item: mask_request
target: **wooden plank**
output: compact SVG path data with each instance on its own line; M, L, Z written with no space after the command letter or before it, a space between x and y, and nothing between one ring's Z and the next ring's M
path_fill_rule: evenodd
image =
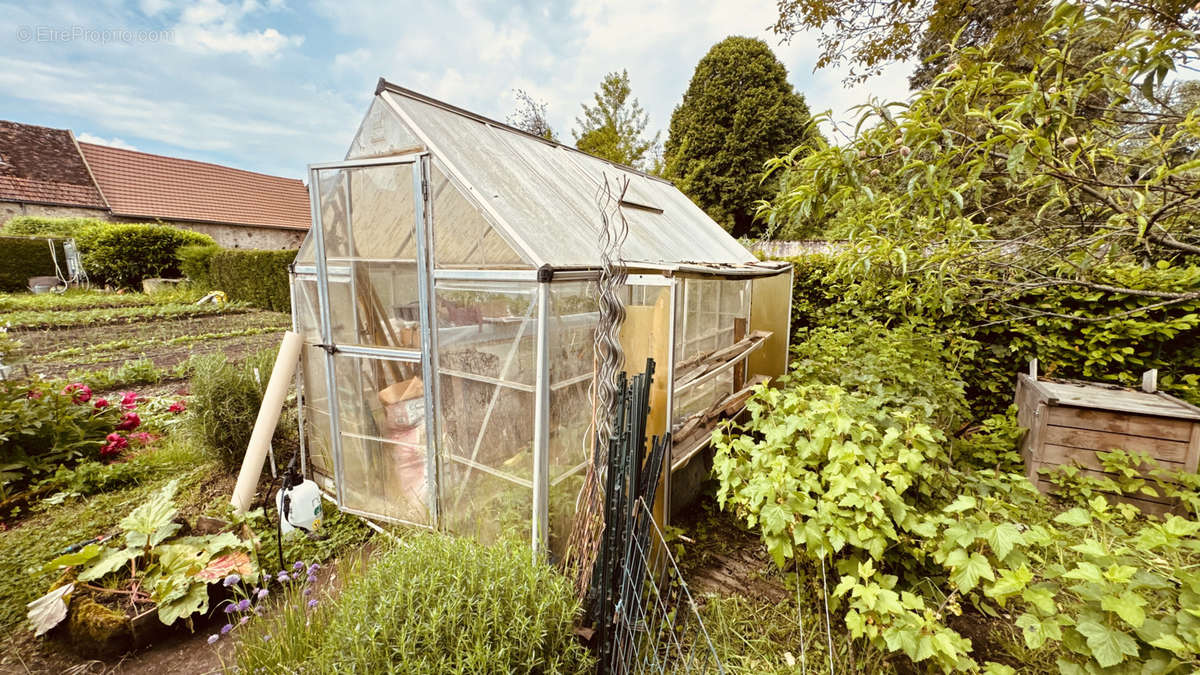
M1048 390L1062 404L1092 408L1187 419L1200 419L1200 414L1171 400L1152 394L1120 388L1109 388L1104 385L1085 383L1081 384L1043 381L1038 384Z
M1188 443L1131 435L1057 426L1046 426L1042 443L1047 443L1099 451L1109 451L1115 449L1120 449L1130 452L1144 452L1155 458L1182 464L1187 456Z
M1049 400L1056 400L1054 393L1046 386L1049 383L1023 373L1018 375L1018 383L1024 383L1024 385L1034 390L1037 398Z
M735 344L741 341L746 336L747 330L747 320L743 318L735 318L733 321L733 340ZM746 377L746 365L744 361L734 365L733 378L733 386L734 390L740 389L745 381Z
M1123 414L1100 410L1067 406L1054 406L1048 412L1048 424L1053 425L1179 441L1187 441L1191 438L1195 424L1185 420L1170 418Z
M1103 464L1096 451L1058 445L1051 443L1045 443L1042 448L1041 461L1048 464L1063 465L1068 465L1074 462L1086 468L1103 471ZM1171 471L1181 471L1185 468L1183 463L1157 459L1152 463L1144 463L1137 468L1141 474L1145 475L1155 468Z
M1019 374L1018 378L1015 401L1018 407L1018 422L1026 431L1022 440L1021 453L1026 465L1026 475L1029 480L1036 483L1042 431L1046 417L1045 411L1047 407L1045 395L1034 379L1025 374Z
M1178 398L1160 390L1154 392L1156 396L1195 413L1200 417L1200 407Z
M1187 455L1184 462L1185 470L1189 472L1196 472L1200 463L1200 424L1193 424Z

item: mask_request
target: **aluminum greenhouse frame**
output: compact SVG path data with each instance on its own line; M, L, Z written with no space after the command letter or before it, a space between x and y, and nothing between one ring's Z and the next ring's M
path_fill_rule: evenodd
M620 335L630 371L640 371L649 356L658 362L649 433L662 433L669 423L676 439L664 480L665 518L697 478L714 421L739 412L750 387L785 368L791 284L790 265L760 262L669 182L580 152L382 81L344 161L308 167L313 226L292 269L293 322L303 339L301 426L305 469L347 513L492 538L515 528L527 533L535 550L562 551L589 456L595 414L589 391L595 376L593 341L599 314L595 297L600 270L601 188L629 181L623 198L610 204L630 225L620 256L630 276L621 293L628 313Z

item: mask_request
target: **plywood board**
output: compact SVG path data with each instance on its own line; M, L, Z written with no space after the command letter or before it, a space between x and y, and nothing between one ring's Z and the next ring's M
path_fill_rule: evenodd
M1122 434L1126 434L1186 442L1190 440L1195 423L1182 419L1123 414L1094 409L1065 406L1053 406L1048 413L1048 424Z
M793 273L790 268L784 273L768 277L756 277L751 284L751 310L749 330L771 332L762 348L749 356L746 376L765 375L773 379L787 372Z
M654 358L656 369L651 386L646 432L648 455L653 437L663 435L666 429L668 416L667 403L670 374L668 370L670 343L670 292L662 292L654 305L631 305L626 307L626 316L619 333L619 339L625 354L625 371L631 376L644 371L647 358ZM668 524L664 516L664 507L670 472L670 452L664 459L664 465L653 508L654 520L664 527Z

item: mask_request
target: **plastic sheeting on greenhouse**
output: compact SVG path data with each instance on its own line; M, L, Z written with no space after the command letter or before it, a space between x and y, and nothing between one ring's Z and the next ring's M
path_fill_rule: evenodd
M382 81L344 161L309 166L313 227L292 270L293 322L305 339L300 378L305 467L343 510L379 519L476 535L487 540L519 533L537 549L562 552L591 448L595 412L590 391L594 376L593 338L599 317L595 285L599 275L602 189L629 182L617 208L630 227L620 255L631 277L621 294L630 315L621 335L635 371L652 355L663 384L661 430L694 430L710 411L762 376L781 373L786 358L791 266L759 261L669 182L583 153ZM693 456L702 456L702 442L670 457L672 469L683 473ZM686 366L688 380L676 386L675 363Z

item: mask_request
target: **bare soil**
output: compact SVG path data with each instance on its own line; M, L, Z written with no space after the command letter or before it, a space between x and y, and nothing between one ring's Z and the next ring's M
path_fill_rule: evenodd
M789 594L757 533L743 529L730 514L720 511L711 498L703 497L678 518L675 526L681 528L693 542L678 540L683 546L683 554L677 561L694 598L710 593L726 596L741 595L774 604L787 599Z
M241 313L178 319L161 319L132 324L116 324L27 331L14 331L13 335L23 343L22 352L26 362L23 366L30 373L53 378L66 376L71 371L80 369L97 370L120 366L130 360L148 358L161 368L173 367L195 354L206 354L219 351L236 360L259 349L279 343L280 333L290 327L290 317L286 314L262 311L249 311ZM215 338L175 345L164 344L172 338L217 333L227 333L258 328L278 328L278 333L273 331L255 335ZM121 349L106 353L85 348L122 340L149 340L157 338L163 340L163 345L133 350ZM85 347L81 354L36 363L36 358L61 350L75 347Z

